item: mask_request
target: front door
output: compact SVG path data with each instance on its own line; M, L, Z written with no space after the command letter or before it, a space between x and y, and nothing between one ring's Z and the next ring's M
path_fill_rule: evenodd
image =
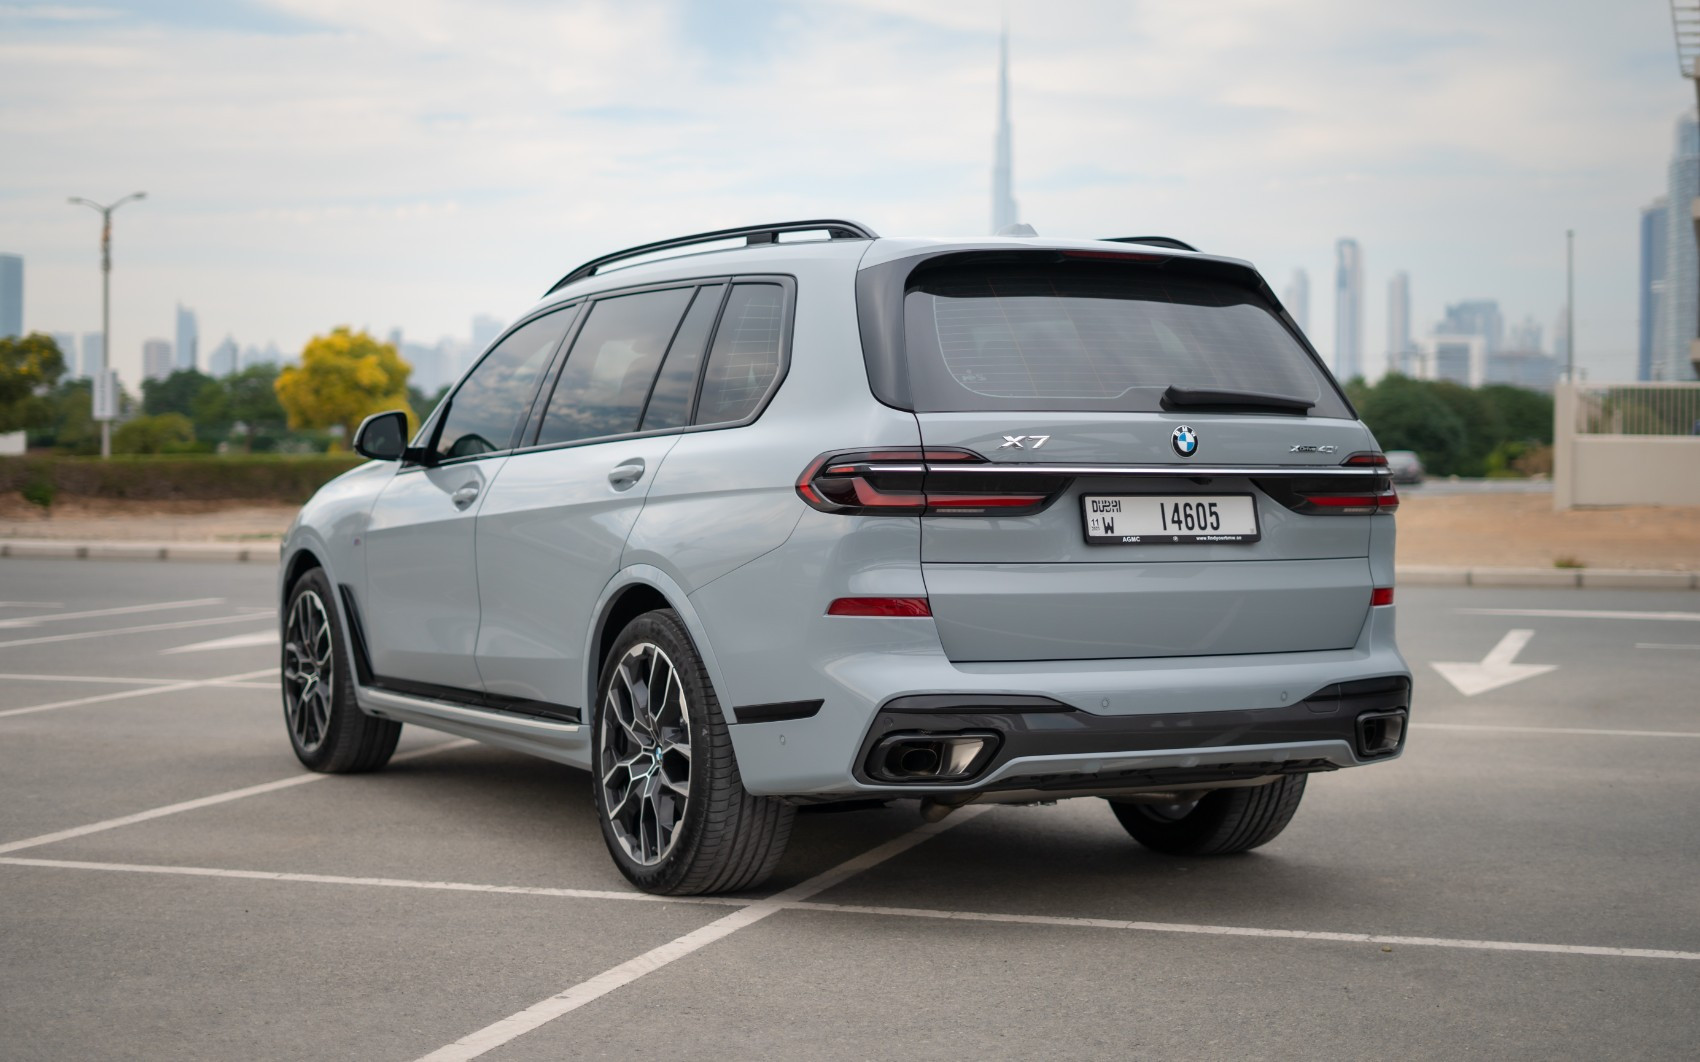
M474 549L475 517L524 426L542 379L574 315L574 308L555 309L521 324L490 349L446 401L420 462L402 467L374 503L365 539L366 585L360 607L374 678L380 684L453 699L459 694L483 695L475 655L479 618L478 576Z

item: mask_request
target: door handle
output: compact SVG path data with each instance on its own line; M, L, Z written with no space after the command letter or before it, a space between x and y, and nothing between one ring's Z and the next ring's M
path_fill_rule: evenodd
M479 484L469 483L452 492L451 499L457 509L464 510L470 506L477 498L480 492Z
M608 479L611 485L617 490L623 490L628 489L640 480L645 470L645 464L641 459L635 458L622 463L608 472Z

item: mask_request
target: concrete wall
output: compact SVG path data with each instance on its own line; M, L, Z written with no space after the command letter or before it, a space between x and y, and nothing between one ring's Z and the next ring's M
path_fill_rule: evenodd
M1639 505L1700 506L1700 436L1606 435L1583 434L1576 431L1578 395L1575 386L1561 382L1555 392L1554 475L1554 508L1560 511L1577 506Z

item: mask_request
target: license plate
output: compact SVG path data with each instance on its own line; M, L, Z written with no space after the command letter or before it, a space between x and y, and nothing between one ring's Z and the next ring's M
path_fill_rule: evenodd
M1087 495L1082 498L1085 534L1089 544L1171 544L1250 543L1260 540L1255 501L1251 495Z

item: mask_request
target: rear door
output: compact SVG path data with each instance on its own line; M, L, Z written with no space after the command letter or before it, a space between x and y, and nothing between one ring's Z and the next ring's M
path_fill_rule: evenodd
M1341 463L1374 445L1326 373L1249 281L1188 271L1186 260L1140 255L1123 262L1051 256L1014 262L947 259L912 275L904 298L905 342L913 399L925 447L972 450L992 463L937 462L926 475L932 501L992 483L1007 491L1031 482L1054 497L1037 513L932 515L923 520L921 553L928 592L946 652L961 662L1271 653L1345 648L1353 645L1370 607L1369 531L1381 478Z
M476 659L488 693L518 709L575 719L582 708L583 655L595 600L620 567L621 553L658 470L687 421L705 346L727 285L718 283L698 286L688 284L606 297L591 302L549 393L530 446L509 458L491 487L477 521L477 567L482 616Z

